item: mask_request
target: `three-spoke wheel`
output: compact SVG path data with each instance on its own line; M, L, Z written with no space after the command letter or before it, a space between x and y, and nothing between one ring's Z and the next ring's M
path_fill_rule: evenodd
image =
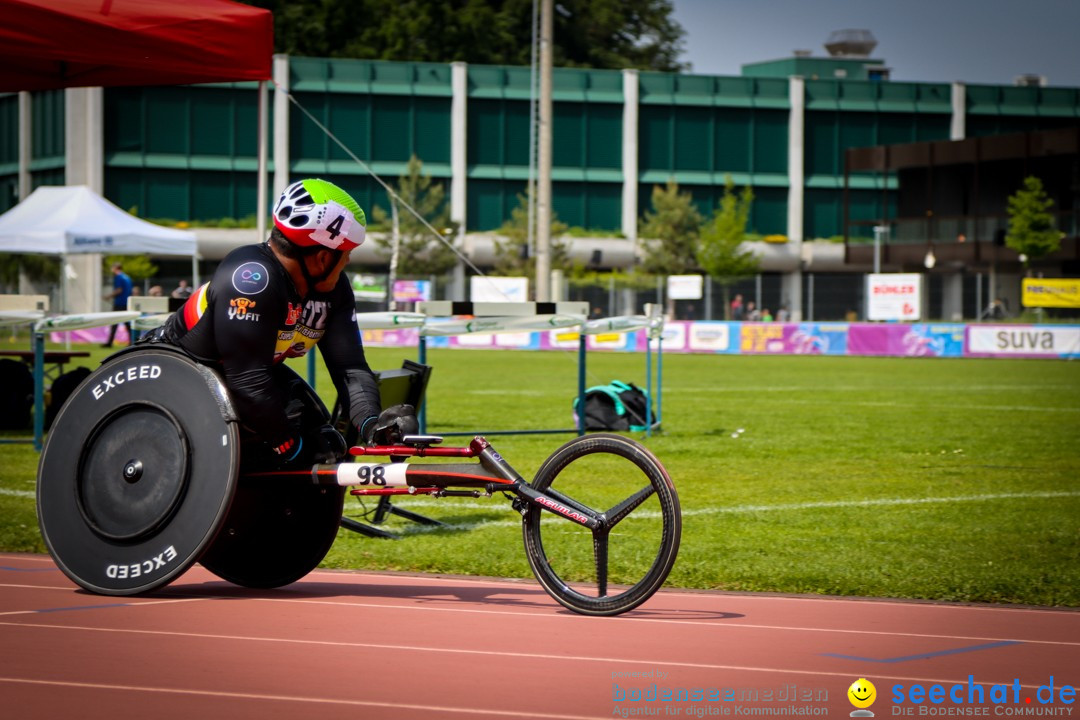
M531 485L573 509L602 513L603 525L595 531L533 507L524 515L523 530L527 558L537 579L556 600L569 609L588 615L615 615L639 606L661 587L676 560L681 534L681 511L676 490L664 467L645 447L627 437L613 434L593 434L572 439L550 456L539 469Z

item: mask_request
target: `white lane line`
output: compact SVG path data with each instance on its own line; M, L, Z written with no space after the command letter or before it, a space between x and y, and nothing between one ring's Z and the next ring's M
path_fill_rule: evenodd
M851 678L851 671L838 672L708 663L699 663L641 658L563 655L423 646L262 637L130 629L111 629L40 624L0 623L0 625L14 625L47 629L71 630L195 638L233 642L269 643L360 648L389 652L414 652L462 656L466 655L505 658L553 661L563 663L568 661L613 664L645 665L709 670L714 671L737 671ZM970 680L967 676L961 679L875 675L886 679L925 682L966 684ZM998 684L993 681L975 681L975 684L986 685ZM1020 685L1029 689L1038 689L1036 685Z
M273 695L250 693L215 691L185 688L172 688L65 681L55 681L24 678L0 677L0 682L118 691L197 696L262 701L287 702L353 706L390 709L399 709L487 716L497 716L535 718L537 713L459 707L423 705L403 703L392 703L307 696ZM590 716L568 715L560 713L558 717L576 720L595 720L604 716Z
M73 612L84 611L88 609L106 609L122 607L137 607L151 605L171 604L204 601L202 597L176 599L135 601L129 602L121 601L113 603L104 602L91 608L80 606L50 608L43 610L24 610L0 612L0 616L29 615L59 612Z
M986 642L1012 642L1042 645L1080 646L1080 642L1039 640L1026 638L956 635L777 625L627 616L620 621L666 625L682 625L723 629L753 629L785 632L791 631ZM583 615L549 611L543 608L533 611L496 610L484 608L446 607L430 605L406 605L281 597L246 597L238 599L261 602L325 605L362 609L439 612L521 617L585 622L597 620ZM843 604L898 606L915 608L1022 613L1052 613L1069 617L1080 617L1078 612L1036 608L1005 608L890 601L757 595L741 596L717 593L714 597L759 601L781 600ZM391 576L325 571L312 572L308 578L315 574L383 581ZM74 591L72 587L0 584L0 588L41 589ZM193 594L180 600L238 600L236 596ZM670 595L710 597L711 593L686 593L664 590L659 597ZM457 581L443 578L416 578L431 581L433 590L439 590L439 583L449 584ZM522 584L489 585L490 588L520 589ZM692 613L709 611L695 608L678 611ZM432 599L436 602L466 602L447 599ZM182 585L170 589L186 593ZM464 579L472 584L483 585L480 581ZM146 601L138 604L152 604L158 601ZM0 623L0 625L20 625L15 623Z

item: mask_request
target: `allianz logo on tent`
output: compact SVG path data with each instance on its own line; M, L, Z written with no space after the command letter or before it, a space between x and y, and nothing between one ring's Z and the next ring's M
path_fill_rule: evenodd
M103 237L77 237L73 238L73 245L77 247L94 246L99 246L108 247L114 245L114 240L112 236L105 236Z

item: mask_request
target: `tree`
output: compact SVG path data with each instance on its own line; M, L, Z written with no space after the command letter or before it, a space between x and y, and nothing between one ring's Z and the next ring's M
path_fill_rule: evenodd
M736 194L734 182L729 174L725 179L725 190L718 207L714 212L712 220L703 229L696 257L703 270L721 285L725 317L729 320L730 306L729 302L730 288L739 278L755 275L759 269L759 260L752 252L742 250L741 245L745 238L749 215L754 196L750 186L744 187L740 194Z
M399 203L397 209L397 231L399 239L397 267L405 268L408 275L421 277L446 274L456 265L457 257L453 250L427 227L411 212ZM401 202L410 206L434 229L451 238L456 234L454 225L451 221L442 183L434 183L430 175L424 175L422 161L414 154L407 165L407 174L400 177L395 191ZM392 258L394 237L393 233L378 240L382 255L388 260ZM377 206L372 208L372 219L381 225L386 223L389 215Z
M535 288L535 255L527 252L528 234L528 200L526 195L518 193L518 206L511 210L511 218L502 225L498 232L501 237L495 240L495 272L500 275L528 277ZM567 246L557 237L567 230L567 225L559 221L556 214L552 211L551 226L551 269L571 270L571 263Z
M438 62L462 61L481 64L529 65L531 60L533 0L247 0L247 4L270 9L274 16L275 52L304 56ZM683 50L685 31L673 18L672 0L559 0L554 17L554 62L555 66L676 71L689 67L677 61Z
M1021 255L1026 269L1030 269L1030 262L1057 251L1061 245L1061 233L1056 229L1053 215L1050 211L1054 204L1053 200L1048 197L1039 178L1031 176L1024 179L1022 188L1008 198L1008 231L1005 238L1006 245Z
M672 178L664 188L655 185L652 194L652 210L645 213L644 222L639 231L640 237L647 238L644 246L645 254L643 268L646 272L663 275L684 274L697 268L696 250L703 217L694 204L690 192L681 193L677 184Z

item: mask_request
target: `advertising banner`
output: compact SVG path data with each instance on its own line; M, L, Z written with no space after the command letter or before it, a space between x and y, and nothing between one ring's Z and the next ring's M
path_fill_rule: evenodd
M673 275L668 277L668 295L670 299L677 300L700 300L703 296L703 275Z
M523 302L528 300L528 277L508 277L475 275L470 277L470 298L472 302Z
M1022 303L1023 307L1054 308L1080 308L1080 279L1066 279L1024 278L1022 282Z
M847 353L848 341L848 325L843 323L800 323L797 328L788 338L790 352L794 354L808 354L843 355Z
M892 274L868 274L867 279L867 319L874 321L913 321L921 319L922 276L914 273L905 274L896 273Z
M746 354L790 354L791 340L799 326L791 324L769 323L741 323L739 344L740 352Z
M1080 327L1075 326L1021 325L972 325L967 327L966 355L980 357L1074 358L1080 358Z
M431 282L428 280L395 280L393 288L394 302L407 303L423 302L431 300Z
M924 357L959 357L963 354L964 342L964 326L957 324L874 325L866 324L852 324L848 331L848 355L862 355Z
M689 324L688 341L688 349L692 352L737 353L739 349L737 340L739 336L738 324L721 322L694 322Z

